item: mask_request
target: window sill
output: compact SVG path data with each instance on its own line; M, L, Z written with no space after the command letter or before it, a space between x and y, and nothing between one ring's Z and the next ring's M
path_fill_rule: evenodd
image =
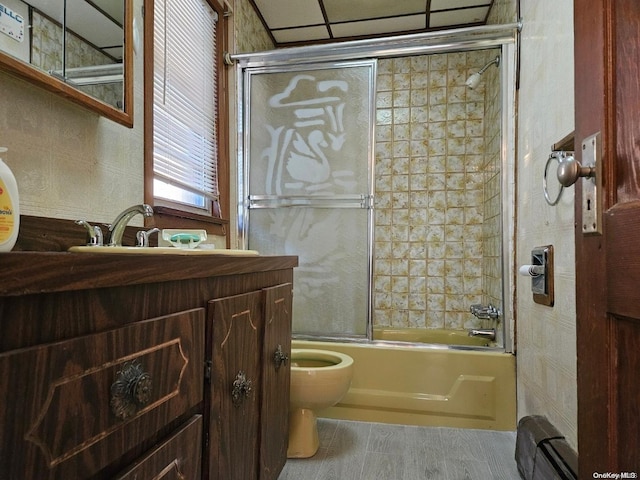
M214 235L227 236L227 227L229 224L229 220L225 219L196 214L175 209L163 206L156 206L154 209L154 217L147 219L148 226L154 226L158 228L175 228L202 229L206 230L208 234Z

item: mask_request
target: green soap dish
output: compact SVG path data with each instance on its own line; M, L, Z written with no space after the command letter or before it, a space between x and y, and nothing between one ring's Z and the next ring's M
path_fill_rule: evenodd
M162 232L162 239L174 246L174 247L182 249L191 249L195 248L203 241L207 239L207 234L205 230L191 230L169 229L164 229Z

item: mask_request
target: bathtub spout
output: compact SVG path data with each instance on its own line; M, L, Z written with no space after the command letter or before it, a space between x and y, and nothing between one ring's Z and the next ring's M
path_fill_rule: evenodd
M478 337L482 337L492 341L495 341L496 337L496 333L494 328L489 328L487 329L471 329L468 334L469 336Z

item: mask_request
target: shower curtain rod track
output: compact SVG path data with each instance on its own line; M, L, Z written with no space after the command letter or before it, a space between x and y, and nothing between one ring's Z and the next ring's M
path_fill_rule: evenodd
M333 60L367 58L381 58L402 55L412 55L448 52L458 50L475 50L489 48L516 41L517 33L522 29L522 22L517 23L471 27L381 38L350 41L336 43L284 48L259 52L229 55L230 60L237 61L240 67L257 67L276 64L298 63L310 63Z

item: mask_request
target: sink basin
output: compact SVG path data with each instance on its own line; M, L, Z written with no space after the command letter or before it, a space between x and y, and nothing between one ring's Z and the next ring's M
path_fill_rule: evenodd
M74 246L69 248L69 252L84 253L115 254L127 254L138 255L145 254L168 255L207 255L230 256L254 256L259 255L259 251L253 250L227 249L202 249L198 248L192 249L183 249L172 247L145 247L123 246L118 247L108 246Z

